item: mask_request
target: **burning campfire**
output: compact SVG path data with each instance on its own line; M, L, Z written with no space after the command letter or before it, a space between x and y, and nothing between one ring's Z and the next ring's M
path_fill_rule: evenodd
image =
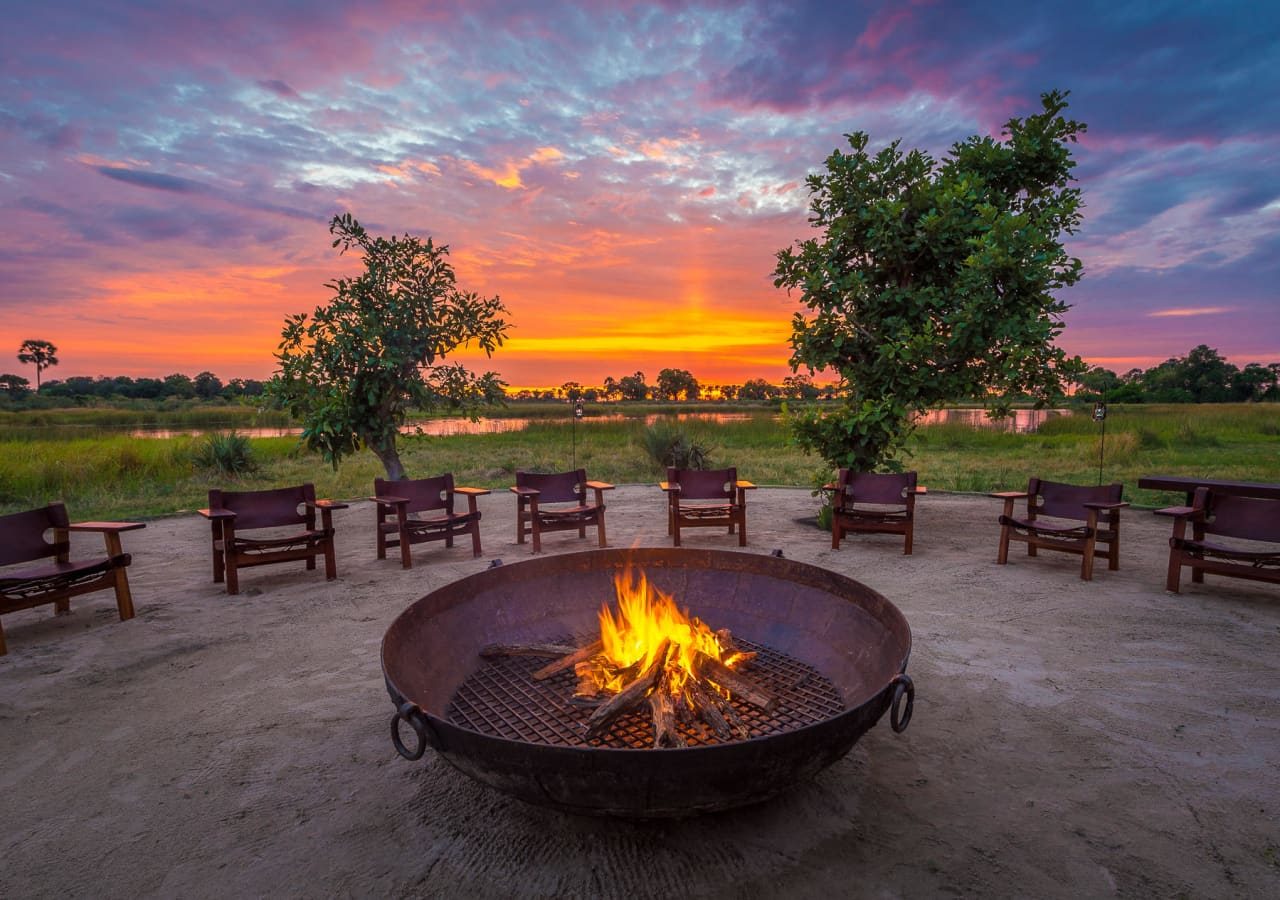
M490 658L511 655L551 655L559 657L533 674L540 682L572 668L579 681L570 703L594 709L585 725L585 738L603 737L620 717L647 704L652 718L654 747L682 747L688 744L678 731L681 727L699 729L708 737L707 728L720 740L748 739L749 730L731 701L738 700L770 713L776 705L776 697L742 673L749 670L757 653L738 649L728 628L716 631L678 607L673 598L651 585L643 573L625 569L615 577L616 611L604 604L599 612L600 638L580 648L551 644L485 648L481 655Z

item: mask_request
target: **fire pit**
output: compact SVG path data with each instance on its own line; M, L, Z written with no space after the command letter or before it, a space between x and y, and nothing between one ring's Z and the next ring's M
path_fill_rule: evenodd
M893 730L902 731L910 718L914 691L905 670L910 650L910 629L900 612L882 596L858 582L823 569L778 558L731 552L682 549L595 550L531 560L488 570L438 589L410 606L388 629L382 647L383 672L396 711L390 728L397 750L408 759L420 758L428 745L466 775L528 801L580 813L662 818L730 808L766 800L839 759L890 707ZM703 730L685 730L685 746L653 748L652 725L638 713L619 719L608 733L588 738L584 726L591 713L571 703L575 681L572 669L539 681L532 676L549 660L525 656L484 659L480 652L494 645L581 644L598 631L600 606L613 600L615 578L635 569L713 628L730 628L741 650L757 653L750 675L778 701L767 710L734 701L746 738L721 739ZM405 744L402 722L417 735Z

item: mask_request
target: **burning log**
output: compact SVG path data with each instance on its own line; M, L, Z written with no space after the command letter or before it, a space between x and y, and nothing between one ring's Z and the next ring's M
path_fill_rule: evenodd
M648 700L652 715L654 730L653 746L657 748L662 747L686 747L686 741L677 733L676 699L671 690L670 683L670 670L665 670L655 690L649 695Z
M766 712L772 712L778 703L775 695L755 685L751 680L744 677L717 660L699 651L695 655L697 671L700 675L725 688L732 694Z
M650 664L642 671L640 675L613 697L594 711L586 723L585 736L589 738L597 737L605 733L619 717L641 703L655 686L666 665L668 652L671 645L670 640L664 640Z
M692 709L714 732L719 739L726 740L732 738L732 732L717 702L712 696L713 692L706 689L697 680L691 679L686 683L686 689L689 693L692 701Z
M738 671L743 671L749 668L758 655L757 651L745 651L739 648L729 628L722 628L714 632L721 650L721 659L728 665Z
M533 643L517 645L491 644L482 647L479 654L483 659L489 660L507 657L524 656L557 658L575 652L574 647L561 644L549 643Z
M602 641L597 640L592 643L573 651L533 673L532 677L536 680L545 680L560 672L573 667L580 662L584 662L601 653L603 648Z

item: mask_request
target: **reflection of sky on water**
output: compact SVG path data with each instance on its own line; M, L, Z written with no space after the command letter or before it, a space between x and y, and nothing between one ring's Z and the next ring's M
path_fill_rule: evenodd
M412 435L443 436L519 432L534 424L563 424L573 418L567 411L564 416L495 418L482 418L474 422L461 418L432 419L405 425L401 433ZM983 409L947 409L930 411L921 417L918 424L929 425L955 423L1020 432L1033 432L1050 416L1071 414L1066 410L1014 410L1011 417L998 421L989 419ZM642 417L613 414L587 417L577 421L587 427L594 423L634 420L650 425L663 418L714 424L748 421L757 415L771 414L694 412L673 415L651 414ZM130 431L130 436L145 438L166 438L178 436L198 436L227 428L192 429L137 429ZM235 428L235 433L252 438L280 437L301 434L301 428L269 427L265 428Z

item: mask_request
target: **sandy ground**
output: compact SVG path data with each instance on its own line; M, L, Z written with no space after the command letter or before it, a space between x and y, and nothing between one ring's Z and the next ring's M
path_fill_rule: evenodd
M1078 580L1078 558L1046 553L995 566L997 500L932 493L920 503L914 556L888 535L855 538L833 552L825 535L795 522L814 511L807 490L761 489L751 497L751 553L772 550L845 573L878 589L902 609L914 631L915 718L902 736L882 720L845 759L778 801L735 812L662 824L585 819L531 807L474 783L432 755L412 764L395 755L386 730L392 710L381 680L377 649L387 625L413 600L500 557L512 563L530 552L513 541L513 500L504 493L482 498L485 557L435 544L417 547L414 570L374 558L370 506L360 502L338 515L340 578L331 583L295 564L247 570L233 599L210 580L206 524L193 514L158 520L125 537L138 616L121 624L109 592L79 599L70 617L54 617L50 607L4 617L10 650L0 669L0 897L456 896L1117 896L1280 897L1280 588L1218 578L1173 596L1162 591L1169 522L1142 511L1129 511L1120 572L1099 571L1091 584ZM652 486L624 486L609 498L612 545L666 546L661 494ZM738 549L718 530L690 531L687 546ZM575 534L548 536L547 553L584 549ZM97 535L75 535L76 546L97 550Z

